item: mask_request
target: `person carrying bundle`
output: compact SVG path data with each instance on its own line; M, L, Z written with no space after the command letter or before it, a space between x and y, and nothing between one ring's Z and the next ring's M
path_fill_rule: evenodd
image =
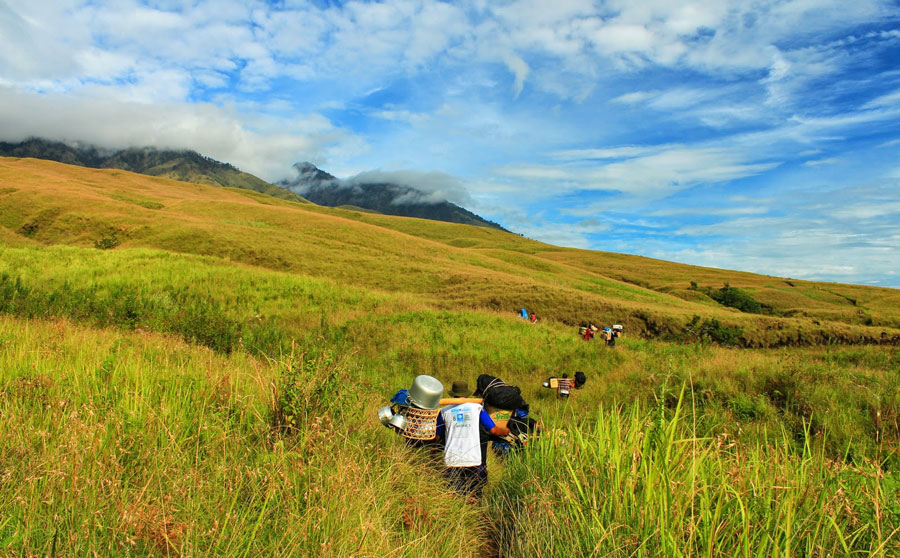
M567 374L565 373L558 379L557 398L568 398L571 390L573 386L573 382L569 379Z
M437 418L437 435L444 443L444 463L447 469L445 474L455 492L465 495L471 498L480 497L488 478L486 463L486 438L482 433L498 436L509 436L509 428L497 426L481 404L470 402L447 406L443 408ZM451 397L464 397L469 394L466 382L456 381L450 393Z
M592 340L594 333L593 325L589 326L583 321L579 330L579 335L586 341Z
M617 334L610 328L607 327L603 329L603 334L607 344L610 348L614 348L615 346Z

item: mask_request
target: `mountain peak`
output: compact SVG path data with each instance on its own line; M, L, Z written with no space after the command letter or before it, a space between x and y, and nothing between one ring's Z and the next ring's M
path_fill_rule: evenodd
M308 162L299 162L292 165L297 174L294 178L283 180L277 184L294 192L317 204L332 207L350 206L376 211L383 214L422 218L505 230L499 224L486 220L462 207L448 201L441 190L418 188L412 185L389 180L386 173L365 173L349 180L341 180Z
M332 175L319 169L317 166L309 162L296 162L293 166L297 173L297 177L291 184L304 185L308 183L316 183L328 181L337 181L338 179Z

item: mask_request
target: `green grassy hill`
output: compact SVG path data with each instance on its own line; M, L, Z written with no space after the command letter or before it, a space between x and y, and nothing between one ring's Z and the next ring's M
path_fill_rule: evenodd
M34 138L18 143L0 142L0 156L23 158L34 158L93 168L119 169L148 175L201 184L248 189L279 198L304 203L308 201L290 190L276 186L248 173L243 172L229 164L220 162L190 150L160 150L152 148L132 148L109 152L103 151L91 146L75 146L64 143Z
M420 556L896 556L899 552L900 349L896 348L897 290L793 281L687 266L635 257L557 248L498 231L298 204L243 190L190 184L114 170L93 170L34 160L0 159L0 548L11 555ZM479 373L491 373L519 386L546 430L521 456L489 460L491 479L484 501L472 506L446 492L440 466L379 425L374 411L419 374L473 383ZM699 339L685 326L695 314L743 329L742 343L773 347L737 349ZM701 288L727 282L764 300L770 314L745 314L717 303ZM629 330L614 350L576 337L573 323L623 321ZM566 401L540 386L545 378L577 370L587 372L588 384ZM514 317L521 305L539 312L536 326Z
M30 160L2 159L0 171L0 226L38 243L93 246L104 241L118 248L149 247L179 252L219 256L244 264L326 278L370 288L416 296L438 308L469 308L513 312L524 306L544 319L573 326L585 320L601 324L623 323L632 334L675 339L691 335L686 326L695 315L741 329L736 341L746 347L838 343L900 343L900 290L799 281L681 265L633 256L559 248L500 231L291 203L248 191L211 188L117 171L101 171ZM691 281L718 288L727 283L745 290L767 306L766 314L747 314L719 304L699 290L691 290Z

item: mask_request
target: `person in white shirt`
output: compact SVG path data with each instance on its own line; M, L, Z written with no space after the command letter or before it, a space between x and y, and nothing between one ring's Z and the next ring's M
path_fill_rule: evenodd
M437 418L437 436L444 441L444 463L447 469L445 474L455 492L471 496L480 496L487 482L486 453L487 444L482 444L481 428L489 433L500 437L509 435L509 428L497 426L480 403L463 403L443 408Z

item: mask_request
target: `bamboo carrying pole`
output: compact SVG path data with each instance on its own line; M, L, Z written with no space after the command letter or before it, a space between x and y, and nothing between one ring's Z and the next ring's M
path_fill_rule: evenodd
M439 402L441 406L449 405L453 405L465 403L474 403L483 404L483 398L465 397L452 397L450 398L442 398Z

